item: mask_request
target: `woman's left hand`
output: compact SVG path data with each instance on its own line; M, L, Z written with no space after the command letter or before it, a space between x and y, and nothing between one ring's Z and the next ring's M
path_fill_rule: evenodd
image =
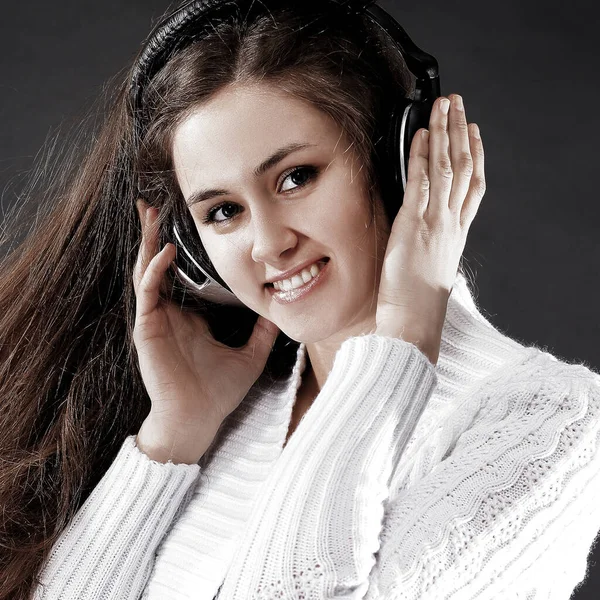
M468 127L460 96L453 94L449 114L444 114L440 107L445 97L436 99L430 120L430 133L424 136L425 129L419 130L412 141L409 161L407 183L403 203L392 225L382 269L376 316L376 334L397 337L415 344L435 365L439 356L442 332L448 302L470 226L477 212L486 188L484 170L484 155L482 141L474 135L479 130L474 123Z

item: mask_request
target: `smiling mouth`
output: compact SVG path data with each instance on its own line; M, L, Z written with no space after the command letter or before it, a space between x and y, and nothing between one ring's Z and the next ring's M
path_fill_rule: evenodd
M318 261L319 262L321 262L325 264L330 261L329 257L324 257L324 258ZM265 287L270 288L274 288L274 284L272 283L265 283Z

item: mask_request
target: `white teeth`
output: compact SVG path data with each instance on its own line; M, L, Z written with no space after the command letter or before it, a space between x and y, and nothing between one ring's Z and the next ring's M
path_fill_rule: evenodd
M273 285L276 290L283 291L288 291L302 286L306 284L320 272L320 267L319 263L315 263L308 268L305 268L301 273L294 276L290 279L287 279L276 282Z

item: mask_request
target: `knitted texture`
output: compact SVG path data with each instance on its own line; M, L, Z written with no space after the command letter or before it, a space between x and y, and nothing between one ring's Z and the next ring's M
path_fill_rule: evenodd
M600 453L600 376L585 365L567 363L536 347L525 347L494 328L477 307L464 277L458 275L449 300L438 364L434 367L416 346L397 338L375 335L353 336L342 343L323 388L284 447L292 410L306 362L306 346L301 343L289 375L276 382L260 377L239 407L228 416L199 465L163 464L151 460L135 446L135 436L128 436L114 462L60 538L42 572L35 600L164 600L379 599L568 599L586 574L587 558L600 526Z

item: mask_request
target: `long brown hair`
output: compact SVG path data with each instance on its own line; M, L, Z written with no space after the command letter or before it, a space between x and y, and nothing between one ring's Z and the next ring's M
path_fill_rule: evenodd
M112 463L126 436L137 433L151 406L140 373L132 337L135 309L132 274L142 233L135 204L138 181L149 191L147 202L160 208L160 222L165 226L175 205L184 202L173 172L169 150L174 129L192 108L207 101L226 85L257 81L270 82L315 105L338 122L363 162L371 198L377 198L378 182L372 144L394 93L411 92L412 78L399 58L392 62L386 39L362 17L316 19L296 8L273 11L248 23L239 14L215 23L211 33L178 53L162 68L145 91L144 100L151 119L139 153L132 138L133 122L127 99L131 68L125 69L104 93L105 108L99 128L83 128L70 144L74 150L50 167L42 160L31 175L32 188L21 199L20 209L5 221L0 268L0 512L0 598L28 599L37 585L36 577L55 542ZM257 316L253 311L200 306L220 338L238 346L250 332ZM280 334L268 366L277 375L277 357L290 347L289 337Z

